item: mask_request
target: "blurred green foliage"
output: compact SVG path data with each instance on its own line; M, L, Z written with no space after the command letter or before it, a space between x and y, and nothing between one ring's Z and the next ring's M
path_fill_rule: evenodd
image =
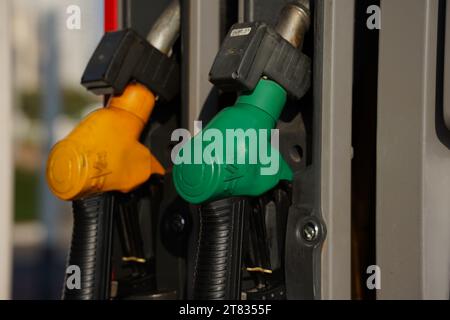
M38 192L39 174L40 173L16 167L15 171L14 192L14 203L15 221L18 222L28 221L36 219L38 215Z
M62 113L74 118L79 118L84 108L89 105L99 101L97 97L79 89L67 88L62 91L62 104L61 113ZM43 98L41 92L37 91L27 91L19 94L19 106L28 118L35 120L40 118L42 114L42 100Z

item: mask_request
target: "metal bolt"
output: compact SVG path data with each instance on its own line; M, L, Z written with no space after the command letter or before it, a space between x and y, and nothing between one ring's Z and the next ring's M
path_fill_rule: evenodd
M179 233L183 232L185 225L185 219L179 214L177 214L173 216L171 226L174 232Z
M309 222L305 224L302 231L303 237L306 241L311 242L317 239L319 232L318 226L313 222Z

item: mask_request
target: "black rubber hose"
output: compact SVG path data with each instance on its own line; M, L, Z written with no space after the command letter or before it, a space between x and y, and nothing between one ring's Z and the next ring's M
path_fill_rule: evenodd
M113 196L110 194L101 194L72 202L74 219L73 231L68 263L69 266L74 265L79 267L81 272L81 288L69 288L66 280L64 284L63 297L64 300L103 300L109 298L111 270L112 232L113 212Z
M242 241L247 201L243 198L228 198L202 205L199 209L200 219L199 236L195 259L193 285L193 299L206 300L236 300L240 299L240 290L242 257Z

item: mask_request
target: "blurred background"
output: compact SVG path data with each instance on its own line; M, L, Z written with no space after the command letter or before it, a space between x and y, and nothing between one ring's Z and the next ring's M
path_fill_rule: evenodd
M0 278L0 298L29 299L59 299L61 294L67 250L70 241L72 218L70 205L55 198L48 190L44 174L47 154L51 146L69 132L82 116L101 105L101 99L87 92L80 84L82 73L103 32L103 0L1 0L0 7L0 100L2 110L0 151L2 155L0 172L0 213ZM13 222L13 227L10 232L6 226ZM6 276L11 270L13 275L12 279ZM8 248L12 242L13 251Z

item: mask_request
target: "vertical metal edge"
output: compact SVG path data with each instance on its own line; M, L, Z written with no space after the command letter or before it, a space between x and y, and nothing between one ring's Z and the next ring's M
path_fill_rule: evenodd
M320 284L321 292L317 295L324 299L350 299L351 295L351 224L351 133L353 62L354 0L316 0L315 20L314 87L314 125L313 162L315 166L315 210L321 213L327 227L327 236L322 248L322 258L318 257L316 262L320 267Z
M239 0L238 3L238 22L240 23L244 22L245 6L245 0Z
M126 28L127 24L127 20L128 4L129 1L127 0L117 0L118 12L118 19L117 26L118 24L118 29L122 29Z
M443 104L444 120L447 127L450 131L450 3L444 0L440 2L442 2L445 7L445 13L442 14L445 16L445 20L446 25L444 27L445 29L444 34L445 32L444 64L444 79L443 88L444 92L443 93L444 97Z
M182 103L181 112L181 126L188 129L189 123L189 86L188 82L190 78L189 73L190 68L189 65L190 40L189 39L191 31L190 29L191 14L189 9L191 5L189 0L184 0L180 2L181 10L181 28L180 32L181 42L182 59L181 66L181 105Z
M13 226L12 195L13 177L12 138L12 106L13 102L12 93L12 80L11 25L10 15L12 8L12 2L8 0L0 2L0 75L0 104L2 108L2 115L0 125L0 144L2 159L0 169L0 253L2 264L0 268L0 299L7 299L11 298L12 261L12 230Z
M197 0L187 0L182 2L182 46L183 50L182 75L183 79L182 92L182 126L194 133L194 121L198 119L208 119L214 111L217 106L217 93L209 81L208 75L216 54L220 47L220 33L221 29L220 18L220 8L221 0L211 0L207 1Z

